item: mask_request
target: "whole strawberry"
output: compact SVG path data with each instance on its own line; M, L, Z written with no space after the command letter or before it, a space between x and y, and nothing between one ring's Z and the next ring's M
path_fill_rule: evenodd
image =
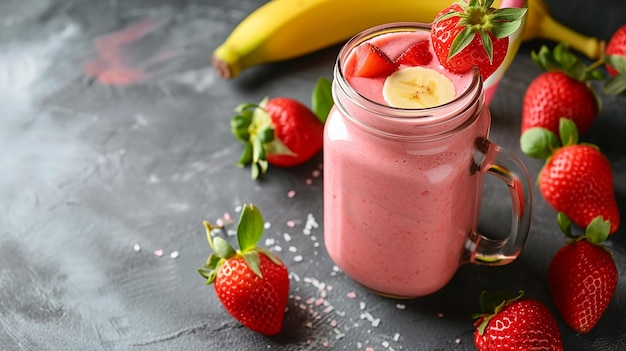
M626 24L614 32L607 45L605 52L605 66L611 78L603 85L603 91L609 95L626 95Z
M283 97L270 99L266 98L259 105L247 103L238 106L235 111L239 113L231 119L231 130L234 136L246 145L238 163L242 166L252 162L252 178L257 179L259 175L266 172L269 164L285 167L298 165L308 160L321 150L323 142L323 124L313 112L308 107L296 100Z
M586 333L594 328L608 307L617 287L618 275L617 267L610 252L601 244L608 236L610 224L599 217L593 220L586 229L585 235L577 237L572 236L570 228L570 221L565 214L559 213L559 226L569 238L568 242L555 254L549 266L548 275L548 282L553 301L568 326L579 333Z
M610 222L610 234L616 232L620 224L620 217L613 187L613 175L610 163L604 154L595 145L583 143L579 144L576 127L571 120L563 118L560 124L560 132L561 144L553 133L544 128L537 127L527 130L520 139L522 151L531 157L545 158L546 162L538 176L538 185L541 193L546 201L558 212L564 212L574 223L583 228L587 227L597 216L601 216Z
M492 7L494 0L468 0L457 2L444 9L436 16L431 29L431 39L435 53L442 65L450 71L459 74L467 72L477 65L484 81L502 64L508 50L509 38L521 25L526 12L526 8L510 8L496 9Z
M287 302L289 287L288 270L280 259L265 249L256 246L257 241L261 238L264 227L264 222L260 212L254 205L244 205L237 229L237 238L240 249L236 251L226 240L212 235L213 228L208 222L204 222L208 241L214 252L209 257L203 267L198 270L201 275L207 279L206 284L214 284L215 292L217 297L231 315L245 326L254 331L267 335L276 335L281 331Z
M550 310L538 300L523 297L523 291L516 296L505 293L485 293L481 295L482 314L476 315L474 338L475 345L479 351L522 350L550 350L554 351L563 350L561 335L556 321Z
M533 59L538 66L546 71L534 79L527 88L523 98L521 133L533 127L543 127L558 135L559 118L564 117L574 121L580 133L584 133L591 127L592 123L599 114L600 104L596 94L589 82L596 79L603 79L604 75L598 70L587 67L570 51L565 44L559 43L552 53L546 46L542 46L538 53L532 52Z

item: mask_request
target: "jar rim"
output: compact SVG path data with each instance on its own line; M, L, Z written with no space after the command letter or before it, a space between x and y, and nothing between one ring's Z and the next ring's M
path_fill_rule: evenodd
M453 120L458 119L463 115L477 115L477 113L471 113L471 109L477 105L483 106L484 102L483 82L478 67L474 66L471 73L472 78L468 86L450 101L440 105L424 108L405 108L389 106L366 97L349 84L344 73L344 66L353 48L370 39L388 33L422 30L430 31L432 24L417 22L393 22L372 27L357 34L347 41L340 51L335 64L334 71L335 78L334 82L333 97L338 108L352 119L356 118L346 111L338 95L337 89L350 100L350 104L374 114L380 119L393 123L401 122L405 124L410 123L413 128L425 128L432 129L437 126L448 125L452 123L457 127L466 126L469 121L458 121L454 124ZM374 131L380 133L406 137L397 133L385 133L379 127L373 127ZM365 122L357 119L359 123L371 129L372 126ZM458 128L453 128L441 133L449 134Z

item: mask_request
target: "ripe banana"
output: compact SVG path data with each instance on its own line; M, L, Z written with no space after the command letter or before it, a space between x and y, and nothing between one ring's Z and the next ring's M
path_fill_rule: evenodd
M360 0L271 0L246 17L213 53L213 65L218 75L225 79L237 77L244 69L252 66L294 58L344 41L353 35L365 29L379 24L404 21L430 23L439 11L451 4L455 0L396 0L374 1L365 4ZM522 40L529 40L539 38L566 42L573 48L592 58L598 58L602 53L602 43L597 39L584 36L555 21L548 12L543 0L527 0L529 10ZM493 6L499 6L511 0L496 0Z
M427 108L441 105L452 100L455 96L455 87L451 80L444 75L432 69L418 66L401 69L391 74L385 81L382 92L385 100L390 106L401 108Z

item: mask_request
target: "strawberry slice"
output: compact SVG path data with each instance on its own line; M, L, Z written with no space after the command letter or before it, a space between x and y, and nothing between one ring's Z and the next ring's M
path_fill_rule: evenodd
M408 48L397 58L395 62L396 66L404 65L413 66L421 66L429 64L432 60L433 56L429 49L430 43L428 40L424 40L411 45L409 48Z
M397 70L397 67L393 61L378 47L370 43L365 43L356 48L356 60L357 60L355 68L354 75L360 77L372 78L386 76Z

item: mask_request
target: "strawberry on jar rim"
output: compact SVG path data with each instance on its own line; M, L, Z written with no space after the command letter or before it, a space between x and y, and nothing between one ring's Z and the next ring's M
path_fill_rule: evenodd
M289 282L288 271L285 265L276 255L257 245L262 235L264 228L264 222L261 213L255 205L244 205L242 210L237 229L237 238L239 249L235 250L226 240L218 236L214 237L212 233L214 229L208 222L204 222L207 239L213 251L202 268L198 269L199 274L206 279L206 285L213 284L217 298L231 315L245 326L256 332L271 336L278 334L282 329L289 289Z
M531 52L533 60L544 72L535 78L527 88L523 98L521 133L533 127L543 127L558 135L559 119L563 117L573 120L581 134L588 130L599 113L601 106L599 98L590 83L591 81L604 79L604 74L594 67L597 65L586 66L564 43L559 43L552 51L545 46L540 47L539 52Z
M548 273L548 283L553 301L568 326L578 333L587 333L593 329L609 306L617 287L618 275L618 270L611 253L602 243L608 238L610 224L600 216L594 219L587 227L583 236L573 236L571 229L571 220L563 213L559 213L558 218L560 228L568 238L567 242L553 257L550 263Z
M294 99L283 97L271 98L265 98L260 104L243 103L236 108L237 115L233 116L231 120L231 130L234 136L244 144L244 149L238 163L242 166L251 163L251 174L253 179L257 179L261 174L266 172L269 164L284 167L294 166L306 162L322 149L324 125L311 109Z
M475 315L476 320L475 324L474 341L478 351L521 350L540 350L563 351L563 346L560 331L556 320L549 309L540 301L524 297L524 292L520 291L518 295L511 294L506 292L482 292L480 299L482 313Z
M507 53L509 44L509 37L518 30L527 11L525 8L492 8L494 0L466 0L457 2L444 9L436 16L431 28L431 38L435 53L442 65L451 72L460 74L467 72L474 66L478 66L483 80L491 76L502 63Z

